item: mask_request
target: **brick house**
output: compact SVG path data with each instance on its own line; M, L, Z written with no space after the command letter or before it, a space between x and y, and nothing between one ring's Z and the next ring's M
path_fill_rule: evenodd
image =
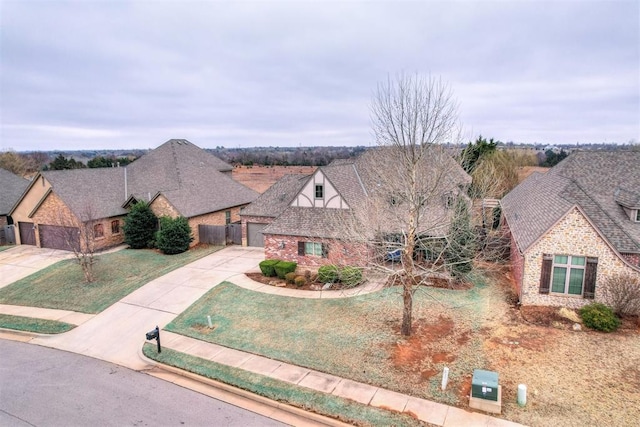
M0 168L0 228L7 225L14 224L9 214L12 208L29 184L29 181L4 169Z
M592 301L603 301L603 288L607 277L623 273L640 275L640 153L627 151L607 152L586 151L574 153L544 174L534 173L502 199L503 225L511 236L511 263L521 304L563 306L577 308Z
M388 193L381 190L381 175L399 167L392 162L393 158L380 149L370 149L354 159L341 159L319 168L312 175L302 176L287 175L241 212L245 243L254 246L264 246L266 258L294 261L302 266L313 267L328 264L364 266L373 255L371 242L380 234L400 233L404 225L394 221L394 211L402 208L388 198ZM424 233L434 237L442 236L448 229L451 212L447 196L463 195L471 179L451 157L438 148L434 148L433 154L423 163L425 179L437 164L445 164L442 176L438 176L437 195L422 207L423 212L421 225ZM253 233L262 234L262 239L253 237Z
M39 172L10 212L18 225L16 236L17 243L60 249L70 249L70 245L82 244L79 237L90 223L88 232L96 250L107 248L124 242L122 227L129 206L139 200L148 201L156 216L186 216L194 233L194 244L198 242L198 224L221 225L231 222L239 222L239 210L257 197L257 193L230 178L231 166L187 141L172 139L125 167L69 170Z

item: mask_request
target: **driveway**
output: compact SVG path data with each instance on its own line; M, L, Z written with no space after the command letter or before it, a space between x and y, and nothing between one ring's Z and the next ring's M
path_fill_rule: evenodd
M73 258L73 253L66 251L39 248L34 246L26 245L19 245L0 252L0 289L14 282L38 271L63 259Z
M255 269L264 258L264 252L262 248L230 246L154 280L132 293L83 324L64 334L34 338L31 342L41 345L86 355L138 370L149 368L138 355L146 333L157 326L162 328L212 288L226 280L233 281L234 276L241 275L248 270Z

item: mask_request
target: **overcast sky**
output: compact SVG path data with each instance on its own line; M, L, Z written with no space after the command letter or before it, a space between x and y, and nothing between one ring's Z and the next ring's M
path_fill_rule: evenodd
M202 147L306 146L323 145L373 145L368 108L377 83L400 72L438 76L450 84L458 103L467 141L479 134L506 142L572 143L627 142L640 139L640 4L637 0L583 1L317 1L113 1L0 0L0 150L61 150L116 148L154 148L170 138L185 138Z

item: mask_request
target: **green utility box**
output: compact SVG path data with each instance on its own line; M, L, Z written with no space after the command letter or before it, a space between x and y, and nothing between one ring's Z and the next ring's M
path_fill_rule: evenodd
M488 400L497 401L498 399L498 373L484 370L477 369L474 370L472 379L471 396L477 398Z

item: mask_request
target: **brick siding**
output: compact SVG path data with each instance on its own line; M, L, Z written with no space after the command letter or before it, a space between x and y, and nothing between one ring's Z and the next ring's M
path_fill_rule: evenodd
M265 237L265 259L276 259L296 262L299 266L312 268L329 264L359 266L365 266L367 259L367 250L365 245L348 243L337 240L329 239L316 239L304 237L266 234ZM329 246L328 254L327 258L307 255L302 256L298 255L298 241L323 243Z

